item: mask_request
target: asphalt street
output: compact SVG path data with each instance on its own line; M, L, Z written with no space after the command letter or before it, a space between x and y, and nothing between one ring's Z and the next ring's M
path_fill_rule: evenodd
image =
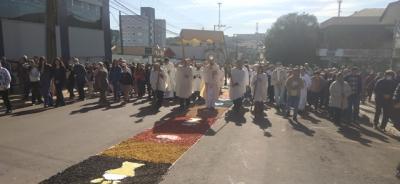
M207 184L265 184L269 183L296 184L300 183L315 184L396 184L400 182L394 175L396 167L400 160L400 144L397 138L373 129L369 121L373 107L363 105L364 121L359 125L350 125L339 127L324 119L319 114L299 119L300 124L278 116L272 108L267 111L268 117L264 119L254 120L252 115L248 112L244 114L227 112L224 118L218 120L202 139L181 157L172 167L161 183L166 184ZM44 110L40 107L34 106L16 110L13 115L0 117L0 183L37 183L73 165L153 126L156 121L170 113L173 106L163 108L161 112L154 114L149 113L148 102L140 100L123 106L115 104L108 108L96 107L96 100L88 100L60 108Z
M156 115L148 115L147 101L139 101L122 106L118 104L114 104L109 108L100 108L96 106L97 100L89 100L58 108L45 110L40 106L33 106L21 109L15 110L13 115L0 117L0 183L26 184L37 183L93 155L95 155L108 148L152 126L161 117L170 112L171 107L167 107Z
M163 184L175 184L179 183L192 184L303 184L399 184L400 180L395 177L395 172L397 165L400 161L400 146L399 141L373 129L369 123L339 127L315 115L311 115L305 119L299 118L300 123L296 123L275 114L275 110L271 109L268 113L268 119L254 120L252 115L248 112L242 119L240 114L228 112L225 119L221 120L213 126L211 130L175 164L164 178ZM371 109L371 107L365 107L363 113Z

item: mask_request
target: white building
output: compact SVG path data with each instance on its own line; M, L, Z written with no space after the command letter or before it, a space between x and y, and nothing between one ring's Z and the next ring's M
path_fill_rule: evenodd
M162 19L155 19L155 12L154 8L148 7L141 7L141 15L122 15L121 19L122 27L122 38L124 47L150 47L158 45L161 47L164 47L166 42L166 21Z

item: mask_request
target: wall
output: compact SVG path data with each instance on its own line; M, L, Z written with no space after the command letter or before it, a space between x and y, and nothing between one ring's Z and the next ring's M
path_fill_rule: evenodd
M45 26L44 24L27 22L17 21L12 20L2 19L3 34L4 42L4 51L6 57L12 60L16 60L24 55L31 56L46 56L46 45ZM59 27L56 28L57 34L57 50L59 56L61 50L59 32Z
M69 27L69 35L70 51L70 55L72 56L83 57L94 57L92 56L100 57L104 57L104 31L100 30L88 29L83 28Z

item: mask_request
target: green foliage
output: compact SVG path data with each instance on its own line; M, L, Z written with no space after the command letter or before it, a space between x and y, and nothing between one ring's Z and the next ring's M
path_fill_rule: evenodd
M316 63L318 59L316 52L318 47L319 35L319 24L316 17L314 15L304 14L291 13L280 17L267 32L266 41L266 56L269 61L276 62L281 62L284 64L303 64L306 62Z

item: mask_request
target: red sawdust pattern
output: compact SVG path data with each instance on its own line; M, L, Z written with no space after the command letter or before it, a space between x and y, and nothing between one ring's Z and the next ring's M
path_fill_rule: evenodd
M149 141L161 143L175 144L189 147L195 143L206 132L215 121L215 119L200 120L200 122L194 125L190 126L184 125L185 121L189 120L189 117L179 117L170 120L150 130L141 133L134 137L133 139L137 141ZM159 135L177 135L182 139L173 141L165 140L161 140L156 137Z

